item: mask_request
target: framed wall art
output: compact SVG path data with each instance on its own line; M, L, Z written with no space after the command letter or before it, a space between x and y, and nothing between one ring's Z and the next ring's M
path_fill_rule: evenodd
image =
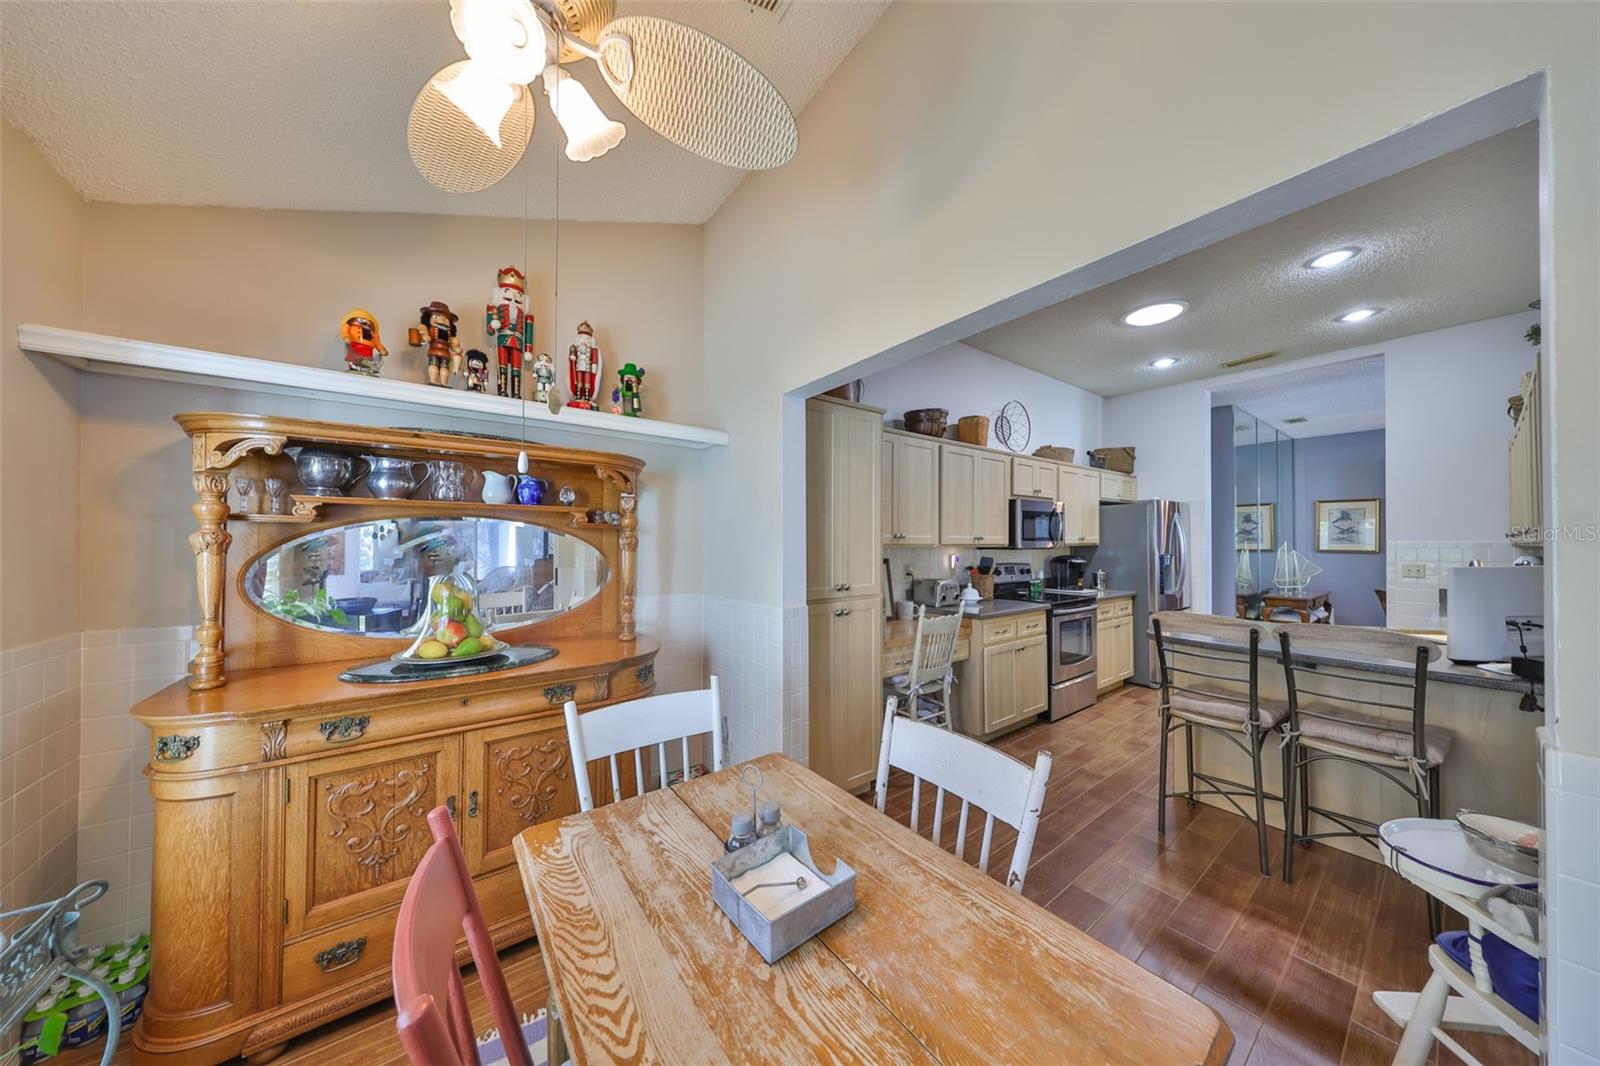
M1316 551L1335 553L1378 553L1381 547L1381 499L1358 499L1354 500L1316 500Z
M1236 505L1235 526L1236 549L1256 551L1273 550L1275 531L1275 503L1249 503Z

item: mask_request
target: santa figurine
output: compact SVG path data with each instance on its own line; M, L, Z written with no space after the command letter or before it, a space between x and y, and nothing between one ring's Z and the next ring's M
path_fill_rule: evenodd
M554 360L549 353L541 352L532 359L533 389L533 399L540 403L548 403L556 381L556 376Z
M514 265L500 270L497 276L496 288L486 309L485 321L486 329L496 346L498 363L497 395L521 399L522 395L522 365L525 353L534 344L534 318L526 313L525 277Z
M577 408L594 409L597 392L597 382L602 369L602 353L594 343L593 328L586 320L579 324L576 343L569 347L569 381L572 398L567 405Z

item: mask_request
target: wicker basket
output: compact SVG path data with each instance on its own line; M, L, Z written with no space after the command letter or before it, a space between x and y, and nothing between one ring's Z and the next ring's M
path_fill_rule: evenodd
M1131 447L1108 447L1097 449L1090 449L1089 454L1092 466L1126 474L1133 474L1135 466L1135 449Z
M1054 446L1043 446L1035 450L1033 456L1070 464L1074 461L1075 452L1073 448Z
M957 422L957 439L962 443L983 446L988 445L990 421L988 417L979 415L962 416Z
M977 590L982 599L993 599L994 589L994 574L971 573L970 577L972 586Z

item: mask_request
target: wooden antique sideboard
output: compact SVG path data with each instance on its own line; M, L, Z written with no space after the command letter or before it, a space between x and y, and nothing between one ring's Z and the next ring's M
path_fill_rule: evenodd
M148 780L155 805L151 989L133 1038L135 1060L192 1063L271 1059L291 1037L391 994L389 965L396 913L410 873L432 840L424 816L440 803L451 807L497 945L533 934L510 844L528 826L577 811L577 800L561 708L569 698L585 709L653 692L656 645L633 632L637 481L642 462L618 455L528 444L532 473L549 481L549 498L571 488L570 504L485 504L471 486L468 501L375 500L358 485L347 497L320 497L295 489L274 514L265 498L252 511L230 506L233 478L281 479L298 486L288 451L300 446L512 472L520 445L516 441L237 415L178 415L192 441L200 624L191 676L138 704L131 712L151 733ZM339 680L345 669L405 650L414 639L381 620L425 601L428 576L457 560L468 535L494 538L490 562L510 557L511 589L496 594L514 605L491 630L506 645L548 645L555 657L495 673L398 683L358 684ZM333 596L330 589L388 589L393 606L374 605L382 596ZM531 543L541 554L529 564L514 556Z

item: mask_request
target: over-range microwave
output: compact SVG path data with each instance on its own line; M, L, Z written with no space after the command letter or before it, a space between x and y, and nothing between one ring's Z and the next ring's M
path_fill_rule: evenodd
M1061 510L1054 501L1028 498L1015 498L1010 501L1008 547L1012 549L1050 549L1059 545L1064 539L1064 522Z

